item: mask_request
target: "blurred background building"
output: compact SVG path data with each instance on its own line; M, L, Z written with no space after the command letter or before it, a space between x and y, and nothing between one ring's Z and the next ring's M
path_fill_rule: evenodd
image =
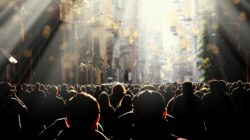
M148 83L152 82L156 83L191 80L194 81L204 81L212 79L224 79L230 81L240 79L245 81L249 81L249 51L247 35L249 28L249 0L224 0L220 1L212 0L172 0L168 1L162 0L107 0L103 1L97 0L46 0L42 1L22 0L15 1L3 0L0 3L0 47L1 51L0 56L0 79L15 82L24 82L33 83L37 81L44 83L50 83L54 84L63 83L97 84L115 81L130 83Z

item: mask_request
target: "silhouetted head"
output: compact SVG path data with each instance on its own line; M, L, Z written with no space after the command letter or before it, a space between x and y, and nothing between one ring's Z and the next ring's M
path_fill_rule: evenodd
M68 93L67 91L65 96L66 98L64 99L68 100L72 97L76 95L77 94L79 93L75 90L69 90Z
M92 95L93 94L93 90L91 85L87 85L85 86L86 92L87 93Z
M131 106L132 104L132 96L128 94L126 94L122 99L120 103L120 106L125 106L123 107L127 106Z
M81 92L86 92L86 88L83 86L81 86Z
M218 90L218 83L220 83L216 80L211 80L210 82L209 80L209 85L211 93L216 93Z
M96 86L95 91L100 91L100 89L101 91L100 86Z
M223 81L213 80L209 82L210 90L212 93L222 93L220 92L225 93L227 90L226 83Z
M40 83L36 82L34 86L34 89L35 91L40 90Z
M73 96L66 105L66 109L67 109L66 113L67 119L66 118L67 125L68 127L86 129L95 129L97 128L97 124L99 120L100 116L100 110L99 105L95 98L87 93L82 92Z
M68 89L67 90L67 85L65 84L64 83L61 87L62 92L63 91L67 91Z
M40 84L40 89L44 91L46 91L46 88L44 84Z
M27 90L28 88L27 84L23 84L22 86L23 90Z
M71 90L75 90L75 87L72 85L70 85L68 89L70 91Z
M127 90L126 93L126 95L130 95L132 98L134 96L133 92L131 90Z
M22 89L22 85L18 84L16 87L17 92L18 91L21 91Z
M182 85L182 91L183 95L190 94L194 93L193 92L193 86L191 82L184 82Z
M106 89L107 88L103 85L101 85L101 91L105 91Z
M106 92L102 92L99 97L98 100L99 104L103 107L107 106L111 106L109 96Z
M211 92L215 92L214 93L223 91L223 87L224 89L223 84L223 83L217 80L213 80L209 82Z
M223 91L225 94L228 90L228 89L225 81L224 80L220 80L219 82L219 86L222 92Z
M164 93L165 87L164 85L160 85L158 88L158 92L163 93Z
M118 84L114 86L112 90L112 94L110 96L112 106L115 108L117 107L120 101L125 94L126 92L125 87L122 85Z
M145 85L140 89L140 93L141 92L145 90L148 90L157 91L157 88L153 85Z
M126 91L125 87L123 85L119 84L118 84L114 86L112 90L112 93L113 95L122 94L124 95Z
M134 88L133 90L133 94L136 95L138 92L139 94L140 89L138 88Z
M238 87L242 87L243 86L243 82L240 80L238 80L237 83Z
M177 96L181 94L181 90L179 89L178 88L175 92L175 96Z
M157 120L162 119L166 117L165 102L165 101L163 97L159 92L150 90L144 90L135 96L133 100L134 110L134 112L137 117L139 121L150 120Z
M6 82L2 83L0 85L0 99L4 99L5 97L9 95L11 88L11 84Z
M53 86L49 88L50 97L51 96L57 97L56 96L58 93L58 88L55 86Z

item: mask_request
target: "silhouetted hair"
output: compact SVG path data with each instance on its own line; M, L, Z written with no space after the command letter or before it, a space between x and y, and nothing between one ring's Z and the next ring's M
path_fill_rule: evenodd
M115 85L112 89L112 94L110 96L111 103L114 108L116 108L118 105L123 96L125 95L126 91L125 87L123 85L119 84Z
M193 86L191 82L184 82L182 85L182 93L185 94L193 93Z
M153 85L144 85L140 90L140 92L146 90L158 91L157 90L157 88Z
M126 93L126 95L130 95L132 98L134 96L133 92L131 90L127 90Z
M132 96L128 94L126 94L121 100L119 104L119 106L127 106L131 104L132 104Z
M125 94L126 92L126 90L124 86L119 84L118 84L114 86L112 90L112 91L113 96L115 94Z
M209 82L210 90L212 93L221 92L225 93L227 90L226 83L223 81L213 80Z
M38 82L36 82L34 86L34 90L40 90L40 83Z
M58 93L58 88L55 86L53 86L49 88L49 92L51 96L56 96Z
M70 127L77 128L88 128L92 127L98 118L100 112L100 108L98 103L94 97L86 93L82 92L75 95L71 98L70 99L66 106L67 111L66 112L67 120Z
M134 110L134 112L138 118L143 120L144 119L158 119L163 116L162 115L162 114L165 110L165 101L162 95L158 92L150 90L145 90L136 95L133 100Z
M67 90L67 85L65 84L64 83L61 87L62 92L63 91L67 91L68 89Z
M109 96L106 92L102 92L99 97L98 100L99 104L102 106L108 106L106 105L110 106L111 106L111 105L110 101Z

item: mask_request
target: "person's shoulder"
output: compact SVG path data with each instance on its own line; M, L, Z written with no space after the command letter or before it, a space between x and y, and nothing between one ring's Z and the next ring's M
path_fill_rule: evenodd
M194 98L196 102L201 102L201 98L197 95L193 94L193 98Z
M134 111L131 111L127 112L117 117L116 121L115 119L118 128L124 127L128 127L128 128L133 126L134 125L136 121L136 117L134 113L132 112Z
M95 136L96 140L108 140L108 138L101 132L97 130L95 130L95 134L96 138Z
M183 99L184 100L185 100L185 96L183 94L179 94L181 95L178 95L174 98L173 103L174 104L184 103Z
M121 120L125 120L130 119L128 120L135 119L135 115L133 111L128 111L130 112L127 112L117 117L119 118L116 119Z
M132 134L135 139L155 139L159 140L172 139L175 137L173 136L172 136L170 124L167 120L158 120L154 122L144 123L136 123L132 128Z
M210 92L208 93L204 95L203 95L201 99L203 100L207 100L213 97L214 95Z
M24 112L28 111L28 109L24 103L17 97L11 97L7 99L7 102L8 106L12 108L17 111L24 111Z
M111 106L109 106L107 107L110 112L114 113L115 109Z
M41 139L51 139L49 138L53 139L60 135L62 131L63 130L67 128L67 127L65 123L65 118L61 118L54 121L56 122L53 123L44 130L38 134L38 138Z
M181 95L177 95L174 99L174 100L178 100L182 98L183 98L183 94L179 94Z
M57 139L60 140L72 139L72 136L78 138L94 140L108 140L108 138L101 132L97 130L92 130L78 129L68 128L64 128L62 131L61 130L57 136Z

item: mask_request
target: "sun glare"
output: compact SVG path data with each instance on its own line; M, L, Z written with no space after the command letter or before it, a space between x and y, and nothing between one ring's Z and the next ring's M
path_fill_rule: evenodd
M150 63L155 65L152 67L159 67L160 71L160 78L164 81L169 81L198 80L198 72L196 68L196 64L195 57L196 56L195 49L197 33L201 30L197 27L201 25L201 22L197 22L196 18L200 16L196 8L198 6L196 2L192 0L173 0L169 1L161 0L153 1L155 0L150 0L146 1L141 1L139 11L139 28L143 34L141 46L140 47L144 50L140 52L147 54L142 59L146 59L150 64L145 64L145 70L143 73L150 76L153 72ZM148 79L156 79L156 77L152 77ZM145 78L143 81L147 81Z

